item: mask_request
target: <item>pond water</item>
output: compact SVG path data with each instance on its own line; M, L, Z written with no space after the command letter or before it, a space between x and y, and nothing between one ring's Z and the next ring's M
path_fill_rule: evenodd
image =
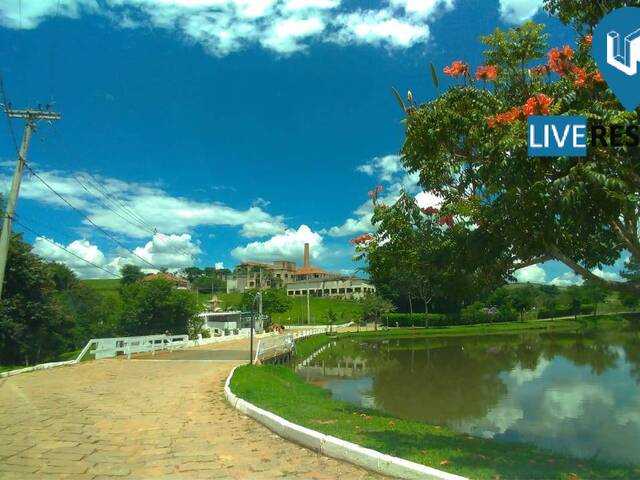
M333 398L347 401L356 405L380 410L404 418L446 426L457 431L505 442L523 442L582 458L594 458L620 464L640 464L640 331L599 331L587 333L570 332L533 334L436 337L415 339L367 340L346 339L334 342L295 369L302 377L331 391Z

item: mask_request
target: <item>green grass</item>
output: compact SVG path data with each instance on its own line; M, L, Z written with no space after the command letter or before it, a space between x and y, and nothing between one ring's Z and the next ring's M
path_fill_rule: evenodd
M543 478L547 479L592 478L625 479L640 477L640 468L615 466L594 461L580 460L550 453L528 445L500 443L453 432L443 427L398 418L373 410L358 408L347 403L331 399L328 391L314 385L307 384L291 370L283 366L265 365L259 367L245 366L238 368L231 382L232 391L240 397L258 406L269 410L293 422L354 443L405 459L476 479L486 479Z
M27 368L23 365L0 365L0 373L7 371L15 370L25 368Z

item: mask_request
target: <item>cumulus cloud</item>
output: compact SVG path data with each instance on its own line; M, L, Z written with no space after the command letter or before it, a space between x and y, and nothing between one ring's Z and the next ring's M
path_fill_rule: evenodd
M119 247L111 256L107 255L96 245L85 239L77 239L66 245L45 237L36 237L33 246L33 252L47 260L63 263L73 270L80 278L113 278L125 264L131 264L139 266L146 271L158 271L149 265L174 271L193 265L197 255L202 252L199 247L188 234L176 235L155 234L152 239L145 244L134 248L131 252Z
M591 272L595 275L606 280L613 281L624 281L624 280L617 272L605 271L599 268L594 268Z
M393 204L398 198L402 190L416 196L416 200L421 208L428 206L435 206L441 204L441 199L432 193L420 191L418 184L418 174L408 172L403 166L399 155L392 154L373 158L368 162L360 165L355 169L375 179L375 184L384 184L385 188L379 198L380 203ZM330 228L323 232L331 236L344 236L371 231L373 227L371 221L373 210L372 202L368 200L360 205L354 212L352 216L346 219L342 224Z
M337 43L342 44L362 43L378 45L382 44L395 47L408 47L421 41L425 41L429 36L429 28L426 24L398 18L389 10L369 10L339 15L336 22L341 26L334 38Z
M330 41L343 45L360 44L382 45L393 48L406 48L427 40L429 36L428 22L433 22L440 13L453 7L453 0L394 0L377 9L365 10L348 9L340 0L101 0L40 0L21 3L17 1L0 2L0 25L11 28L33 29L47 19L58 16L77 19L84 14L103 15L122 28L159 28L173 31L189 42L197 42L214 55L223 56L258 44L280 54L290 54L305 49L311 40Z
M216 270L220 270L224 269L224 263L222 262L216 262L214 266L214 267Z
M75 272L80 278L114 278L108 272L118 273L116 271L110 270L105 256L101 250L95 245L84 239L75 240L66 246L46 237L37 237L33 244L33 252L45 259L65 264ZM90 262L98 267L93 266L86 262ZM64 247L67 251L63 250Z
M542 0L500 0L500 13L501 17L505 22L513 24L520 24L532 18L542 6L543 2Z
M270 262L276 260L293 260L300 264L302 263L304 243L310 243L311 257L314 261L318 260L325 254L325 249L322 236L318 233L313 231L306 225L301 225L297 230L293 229L289 229L264 241L257 241L249 243L247 245L234 248L230 253L236 258L242 261L253 261Z
M572 272L566 272L552 279L549 283L556 286L563 287L561 286L581 285L584 281L581 276L579 276Z
M544 283L546 278L546 273L544 269L538 265L531 265L515 271L514 275L518 282L523 283Z
M255 205L245 209L237 209L215 201L207 202L195 201L187 198L171 196L158 186L146 184L126 182L115 178L92 176L84 172L41 171L39 175L74 206L86 214L93 222L106 230L133 238L149 238L156 230L168 234L182 234L200 226L236 226L241 228L241 235L250 238L267 236L282 232L286 229L283 216L269 214L262 206ZM47 205L68 208L65 203L36 178L25 178L21 188L21 198L33 200ZM4 173L0 175L0 182L7 190L10 183L10 177L5 167ZM85 225L89 225L89 221L84 220Z

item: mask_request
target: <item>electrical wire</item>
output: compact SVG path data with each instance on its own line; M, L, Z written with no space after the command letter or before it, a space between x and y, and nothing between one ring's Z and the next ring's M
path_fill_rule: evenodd
M16 155L19 156L19 149L16 135L13 126L12 120L10 116L8 111L9 107L9 103L7 99L6 91L4 85L3 76L0 70L0 97L2 100L3 108L8 124L11 137L16 151Z
M28 231L45 241L59 249L64 251L70 255L104 272L117 278L121 276L90 261L80 256L40 234L39 233L16 218L14 218L13 222L19 225L23 228Z

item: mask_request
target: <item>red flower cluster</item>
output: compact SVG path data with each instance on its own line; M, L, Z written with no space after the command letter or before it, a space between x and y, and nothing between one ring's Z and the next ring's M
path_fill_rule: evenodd
M497 79L497 67L493 65L489 65L485 66L479 66L476 71L476 77L478 80L489 81L493 81Z
M362 244L372 239L372 236L369 234L364 234L350 240L349 242L354 245L358 244Z
M550 73L550 69L548 65L540 65L529 69L529 73L532 75L538 75L542 76L551 74Z
M377 185L374 190L372 190L368 191L369 198L370 197L375 197L384 190L384 187L380 185Z
M522 110L518 107L513 107L512 109L506 112L499 113L494 117L488 119L487 122L488 126L492 128L499 125L504 125L512 123L516 121L520 118L522 114Z
M549 58L547 64L550 69L562 76L569 74L571 71L571 61L574 55L573 50L569 46L565 45L562 50L555 48L551 49L548 53Z
M439 219L439 224L441 225L445 225L445 224L450 227L453 227L454 225L453 215L448 215L446 216L441 216Z
M529 98L525 104L522 108L522 112L524 116L537 115L548 115L549 113L550 106L552 102L552 98L544 94L539 94Z
M467 64L461 61L454 61L450 66L444 67L443 71L446 75L458 78L460 75L467 76L469 68Z
M522 117L526 117L532 115L548 115L550 110L550 106L553 101L552 98L544 94L539 94L532 97L530 97L522 107L514 107L510 110L505 112L499 113L494 117L490 117L487 121L488 127L493 128L500 125L504 125L512 123L518 120Z
M426 207L421 209L422 212L427 215L431 215L435 214L439 212L439 209L431 206L432 207Z

